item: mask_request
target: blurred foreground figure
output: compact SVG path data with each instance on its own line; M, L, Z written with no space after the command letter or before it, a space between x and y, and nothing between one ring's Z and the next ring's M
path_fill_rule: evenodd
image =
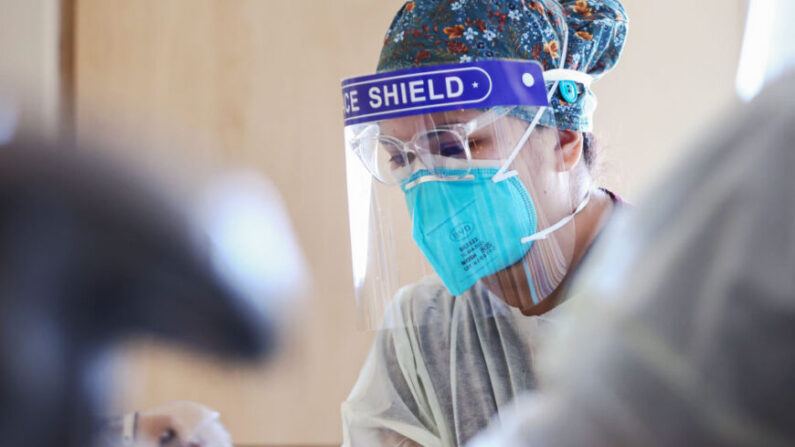
M67 148L47 148L37 142L23 141L0 149L0 443L5 447L93 446L104 399L100 369L105 354L126 336L153 334L161 339L231 359L255 359L268 351L272 338L263 311L219 271L215 260L210 256L209 238L196 237L181 214L126 170L82 156L85 152Z
M503 423L471 444L475 446L682 446L795 446L795 303L795 77L791 76L766 90L753 104L735 115L699 149L692 151L687 164L655 189L654 198L608 230L579 286L581 296L573 298L576 317L564 328L564 335L551 344L544 358L540 391L516 404L514 413L501 415Z

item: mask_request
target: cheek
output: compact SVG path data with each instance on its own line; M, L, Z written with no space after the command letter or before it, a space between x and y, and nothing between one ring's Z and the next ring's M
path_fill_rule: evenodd
M549 189L550 181L556 176L555 164L553 160L556 150L542 138L538 137L531 137L517 156L513 164L514 168L519 174L520 179L531 191L542 192Z
M553 143L543 138L532 139L519 155L515 167L519 174L519 178L528 190L534 202L539 217L544 221L551 222L558 218L562 211L566 209L569 198L569 189L566 183L567 175L557 166L563 161L557 160L560 153Z

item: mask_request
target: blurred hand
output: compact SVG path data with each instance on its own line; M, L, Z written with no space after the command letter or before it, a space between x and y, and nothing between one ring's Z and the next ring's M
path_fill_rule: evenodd
M191 402L176 402L139 413L136 424L134 446L139 447L232 447L231 437L221 423L218 413L202 405Z

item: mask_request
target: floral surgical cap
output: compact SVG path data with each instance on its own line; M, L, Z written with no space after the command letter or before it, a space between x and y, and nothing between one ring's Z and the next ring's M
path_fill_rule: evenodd
M379 72L403 69L414 67L495 59L516 59L538 61L546 71L561 68L583 72L597 79L612 69L618 61L626 38L628 18L622 4L617 0L414 0L406 3L398 12L387 32L378 65ZM555 92L550 101L555 114L555 123L545 123L565 130L591 131L597 100L590 86L575 81L576 95L567 95L568 102L561 91ZM511 113L520 118L531 121L533 115L523 107ZM566 41L565 31L568 35L567 49L561 47Z

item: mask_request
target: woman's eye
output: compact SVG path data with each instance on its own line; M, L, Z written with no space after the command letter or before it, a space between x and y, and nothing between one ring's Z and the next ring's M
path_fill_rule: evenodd
M405 165L405 157L401 154L394 154L389 160L390 164L394 166L401 166Z
M407 165L413 163L414 155L410 153L405 155L400 153L391 156L389 160L390 164L395 168L403 167Z
M451 142L446 144L441 145L439 150L439 154L446 157L459 157L465 153L465 149L459 143L455 142Z
M487 150L487 146L486 142L479 140L468 140L468 144L470 151L474 158L474 154L481 154Z

